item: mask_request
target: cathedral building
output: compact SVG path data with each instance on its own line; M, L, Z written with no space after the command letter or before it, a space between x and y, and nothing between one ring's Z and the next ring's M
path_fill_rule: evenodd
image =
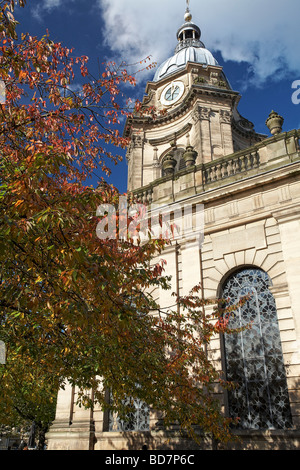
M283 118L273 111L266 118L267 135L257 134L252 123L238 112L240 93L233 90L222 68L201 40L201 32L187 7L183 25L178 29L175 53L158 67L152 81L147 82L143 104L164 111L155 120L146 116L136 116L127 121L124 132L132 140L127 152L128 170L128 190L139 200L160 206L188 205L193 208L201 205L204 215L204 230L200 244L190 243L191 239L183 238L165 249L166 273L172 276L172 292L158 291L157 299L162 308L173 303L170 292L185 294L200 281L202 285L202 294L207 300L225 297L237 301L246 293L254 293L250 301L237 311L231 326L241 326L251 321L252 328L238 334L214 339L210 345L210 353L228 379L238 382L240 388L222 397L225 415L241 418L237 431L242 441L227 448L238 449L300 449L300 230L300 165L299 130L282 131ZM144 403L135 402L135 416L127 426L98 409L86 410L76 406L76 390L68 386L58 394L56 418L47 436L49 449L89 449L100 450L141 449L144 444L150 449L192 449L194 445L174 430L169 432L157 427L157 421ZM203 448L211 448L211 443L203 440Z

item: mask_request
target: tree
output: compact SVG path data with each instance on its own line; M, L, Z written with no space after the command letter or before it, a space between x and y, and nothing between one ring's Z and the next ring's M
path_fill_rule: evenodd
M47 371L36 362L34 358L26 357L26 361L21 360L17 351L11 351L8 357L8 361L6 365L7 373L5 374L4 366L0 366L1 381L0 382L0 395L1 393L0 407L1 427L7 429L17 428L28 434L33 424L35 427L36 443L38 449L43 450L45 441L45 434L49 427L55 416L56 399L58 388L58 379L56 374L52 374L51 363Z
M211 316L207 316L203 308L208 302L200 298L197 287L187 297L175 299L182 308L163 312L151 296L151 291L159 286L168 289L168 279L163 276L163 263L154 262L162 252L167 241L149 239L147 243L135 244L128 238L98 239L96 232L97 225L107 214L96 215L99 205L109 204L117 208L120 196L118 190L105 182L110 163L120 160L109 149L111 145L125 148L128 142L119 132L119 117L130 115L120 91L123 83L135 84L135 78L129 74L124 63L118 68L113 62L107 65L97 79L88 72L88 57L74 57L72 50L52 41L47 34L41 39L23 33L17 41L12 17L8 9L14 2L2 1L0 78L6 86L6 101L0 109L0 145L1 151L0 184L0 339L6 343L8 360L6 366L2 368L0 412L10 393L12 409L44 422L32 404L36 401L38 385L44 391L39 396L40 405L44 407L46 399L67 379L82 391L80 398L84 406L93 406L83 391L93 388L95 398L103 407L107 407L104 390L110 389L113 396L111 408L125 417L128 408L124 405L126 397L139 398L162 413L166 426L176 421L192 435L195 423L218 439L226 441L230 438L230 421L222 416L219 403L212 395L216 382L223 387L225 383L207 358L206 347L212 336L226 330L226 322L219 319L230 312L218 304ZM114 219L117 233L132 220L118 209ZM97 188L87 186L87 181L95 171L102 171ZM76 93L72 86L80 77L81 91ZM135 111L142 111L138 103Z

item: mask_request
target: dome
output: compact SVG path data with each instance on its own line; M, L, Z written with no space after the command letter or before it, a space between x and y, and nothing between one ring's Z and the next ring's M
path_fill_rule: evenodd
M160 80L184 68L188 62L193 62L205 65L210 65L217 66L218 63L209 50L203 47L188 46L180 50L171 57L162 63L158 68L155 74L153 81L155 82Z
M153 80L155 82L160 80L184 68L188 62L192 62L201 64L205 66L210 65L219 65L209 50L206 49L202 41L200 40L201 36L201 31L199 27L190 20L192 20L192 16L188 8L187 8L184 19L185 19L185 23L177 30L177 37L178 43L176 47L174 55L165 61L158 67Z

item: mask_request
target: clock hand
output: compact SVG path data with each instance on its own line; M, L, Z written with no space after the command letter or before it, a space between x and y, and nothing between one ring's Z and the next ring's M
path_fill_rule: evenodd
M173 98L174 99L178 94L178 86L176 86L173 92L173 96L172 94Z
M175 90L175 86L174 83L172 83L171 88L172 100L174 95Z

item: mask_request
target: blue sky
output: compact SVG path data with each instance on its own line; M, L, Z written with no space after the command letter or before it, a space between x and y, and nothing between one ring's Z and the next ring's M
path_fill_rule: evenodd
M286 131L300 127L300 104L292 103L292 95L295 91L292 87L293 82L300 79L300 49L299 0L225 0L211 0L207 3L202 0L190 0L190 7L194 21L201 29L203 43L214 55L221 65L234 90L239 91L242 96L239 106L240 113L254 123L257 132L269 133L264 123L271 110L275 110L285 118L283 130ZM76 55L88 55L90 66L97 74L98 63L113 59L118 63L125 59L130 64L150 55L158 64L173 54L176 43L176 32L183 22L185 7L185 0L96 0L28 0L25 9L16 9L15 15L20 24L17 29L19 33L28 32L32 35L43 36L48 28L51 40L61 42L68 47L74 47ZM122 191L126 191L127 173L126 161L114 168L110 181ZM140 74L138 87L132 91L134 97L142 98L147 80L151 80L154 74L154 70Z

